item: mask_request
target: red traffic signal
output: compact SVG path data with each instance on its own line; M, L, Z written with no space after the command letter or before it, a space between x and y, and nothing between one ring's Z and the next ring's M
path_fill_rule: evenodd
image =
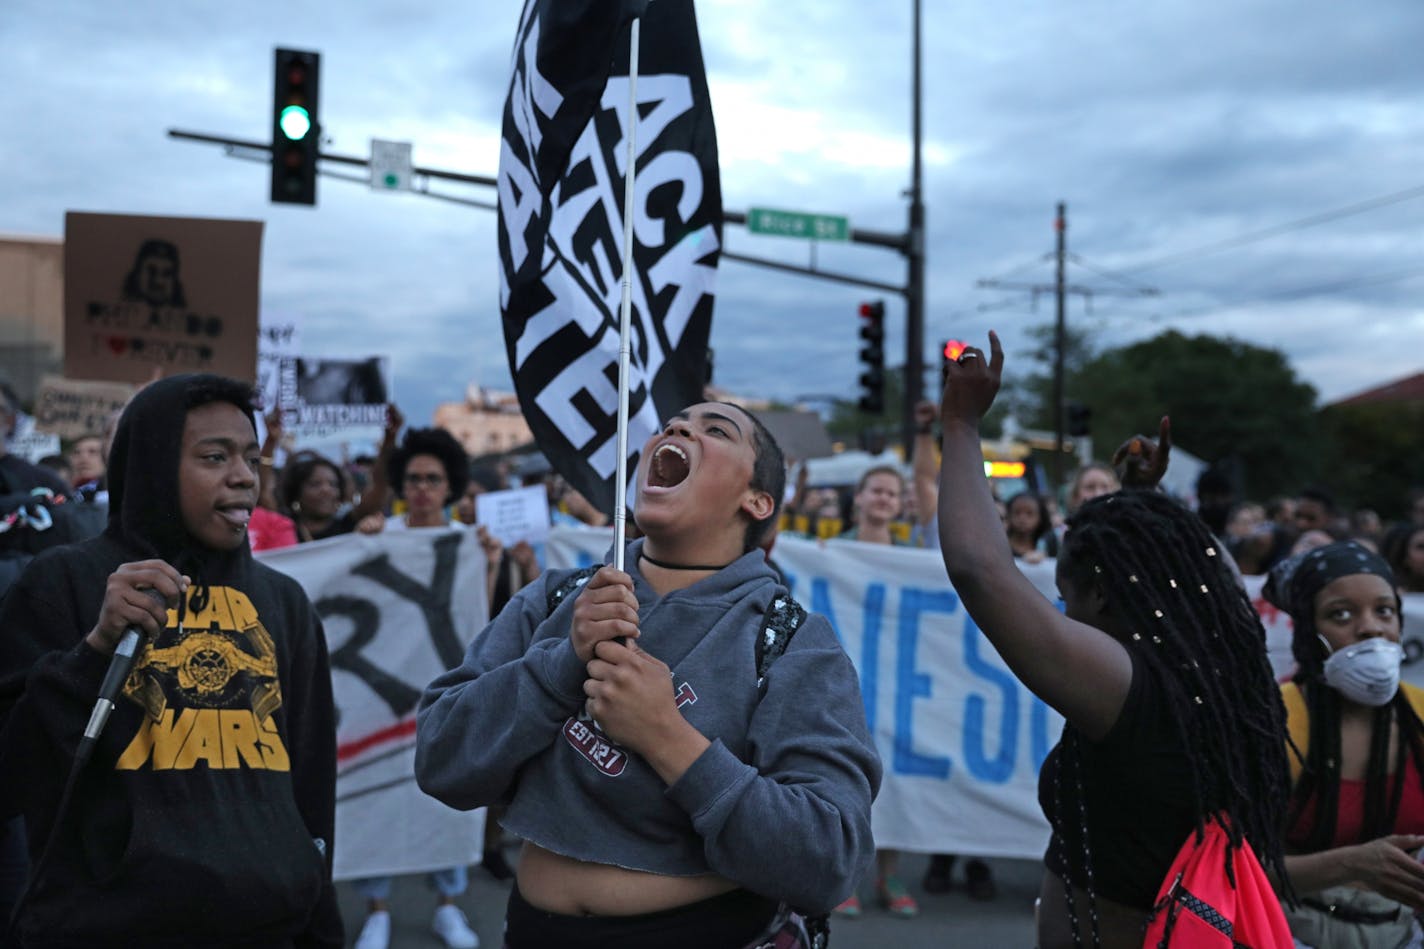
M859 378L862 393L858 405L859 411L872 415L880 415L884 409L884 320L885 306L883 301L862 302L859 307L859 315L863 322L859 330L859 336L863 343L859 351L859 357L864 369Z

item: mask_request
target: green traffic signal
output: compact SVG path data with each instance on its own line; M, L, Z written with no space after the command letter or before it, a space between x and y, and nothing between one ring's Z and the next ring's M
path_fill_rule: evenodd
M282 132L289 140L300 141L308 134L311 128L311 118L306 108L296 105L289 105L281 110L278 124Z
M315 206L316 181L321 125L318 94L320 59L319 52L278 48L274 51L273 106L270 114L272 150L270 199L275 203Z

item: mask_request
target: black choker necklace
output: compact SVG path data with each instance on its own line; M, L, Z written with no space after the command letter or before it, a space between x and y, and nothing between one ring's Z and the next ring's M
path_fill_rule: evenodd
M676 564L659 560L643 551L639 553L641 558L658 567L671 570L698 571L718 571L731 564L713 565L690 565Z

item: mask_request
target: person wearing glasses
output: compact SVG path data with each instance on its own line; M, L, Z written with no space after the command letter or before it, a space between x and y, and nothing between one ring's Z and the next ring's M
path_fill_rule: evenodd
M385 471L397 497L406 503L404 514L384 519L385 531L449 526L446 507L464 494L469 475L468 460L457 439L441 428L408 429L399 446L389 456ZM437 894L437 905L431 928L450 949L473 949L479 945L478 937L454 900L467 889L467 869L462 865L434 871L427 878ZM354 880L356 891L367 900L368 916L354 945L358 949L387 949L391 936L389 904L392 882L390 876ZM364 519L357 529L364 532L377 532L382 526L370 524L379 514Z
M449 432L438 428L409 429L400 444L389 457L387 464L388 479L399 499L405 502L404 515L388 519L386 529L397 529L448 526L447 506L464 495L469 476L468 460L461 445Z

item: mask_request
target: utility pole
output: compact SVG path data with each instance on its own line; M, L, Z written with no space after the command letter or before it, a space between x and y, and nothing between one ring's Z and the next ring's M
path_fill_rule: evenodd
M1160 291L1150 287L1093 288L1068 284L1065 267L1071 258L1082 264L1080 259L1068 253L1066 243L1066 203L1059 201L1054 221L1055 237L1055 278L1052 284L1017 283L993 279L979 279L975 285L982 288L1023 290L1032 293L1035 301L1040 294L1053 292L1055 300L1054 350L1051 407L1055 449L1050 471L1054 490L1064 483L1063 461L1065 450L1065 391L1067 334L1066 321L1066 299L1069 294L1078 294L1089 300L1096 294L1127 294L1139 296L1156 296Z
M1064 448L1064 380L1066 337L1065 301L1066 294L1065 277L1066 251L1066 204L1059 201L1055 220L1056 242L1056 268L1055 291L1056 308L1054 373L1053 382L1053 406L1055 441L1055 450L1053 466L1053 477L1055 488L1063 484L1062 460Z
M902 410L902 442L908 455L913 445L915 431L914 408L924 398L924 381L925 215L922 190L922 41L921 14L922 0L913 0L913 43L912 122L913 153L907 243L908 270L906 348L904 395Z

